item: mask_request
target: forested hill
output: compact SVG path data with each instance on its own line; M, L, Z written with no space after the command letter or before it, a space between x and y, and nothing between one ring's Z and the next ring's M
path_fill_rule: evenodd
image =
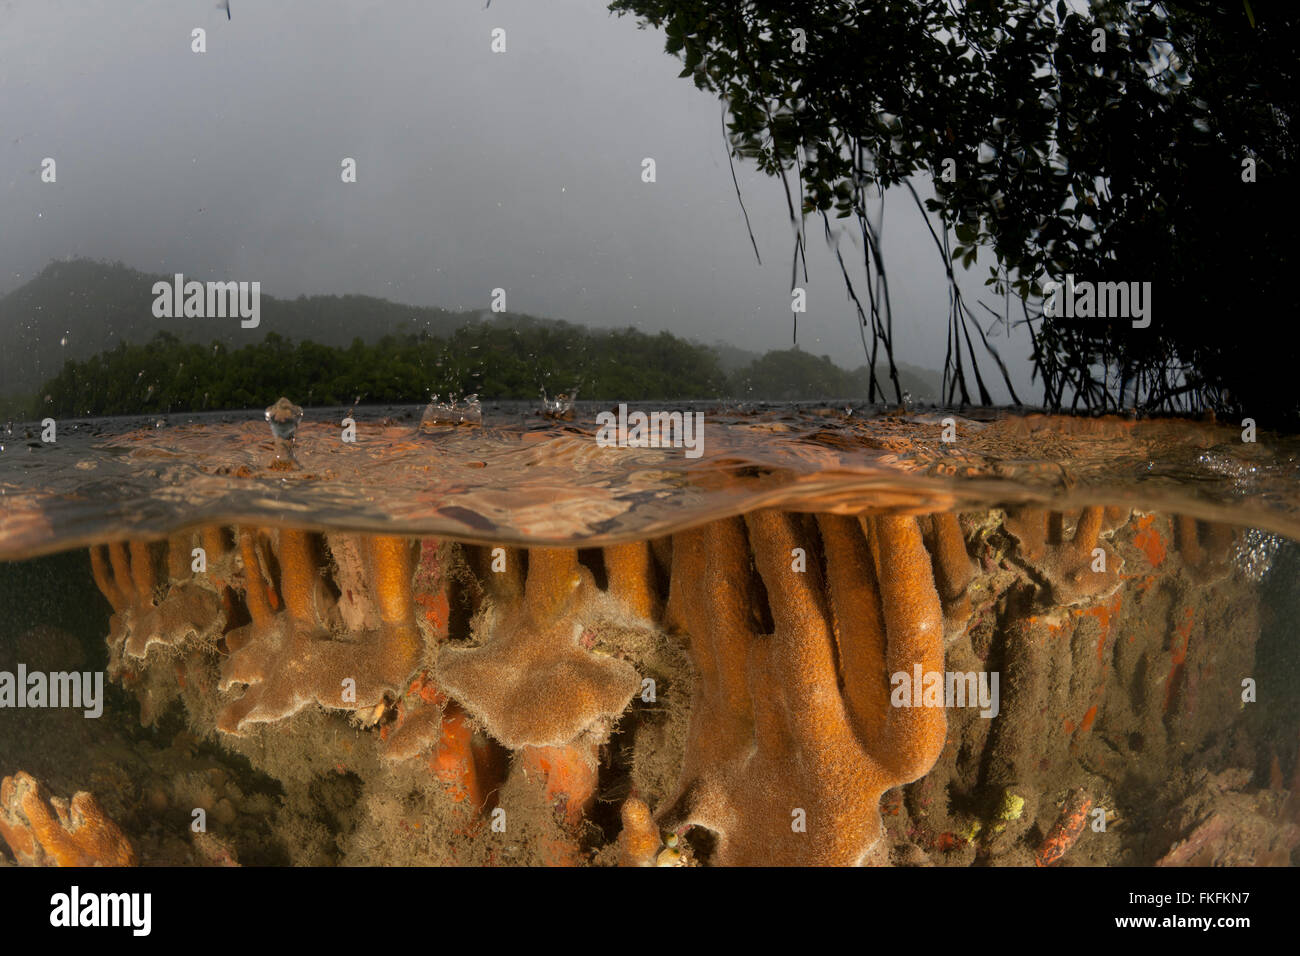
M303 404L324 405L378 402L423 402L433 395L478 393L483 399L536 399L543 388L551 395L578 390L582 398L611 400L736 398L750 400L867 399L869 374L866 366L847 372L828 358L793 349L758 354L723 345L707 346L664 333L591 329L565 322L507 313L495 315L413 307L362 296L319 296L285 301L262 295L260 327L242 330L237 319L177 321L152 317L152 283L169 277L152 276L121 266L79 260L52 264L36 278L0 301L0 416L25 418L195 411L263 406L284 394ZM900 385L917 401L935 401L940 390L937 374L900 365Z
M163 330L185 341L205 343L216 341L232 347L254 344L271 332L295 341L308 340L327 346L347 346L358 336L370 344L389 334L421 333L446 337L479 314L405 305L369 296L302 296L291 300L260 294L260 325L255 329L241 329L238 319L174 319L153 317L154 282L172 282L173 276L147 274L120 264L79 259L53 262L37 276L0 299L0 396L31 392L62 370L65 360L83 360L124 342L141 345ZM202 281L212 277L186 276Z
M614 401L713 399L768 400L863 399L867 394L867 368L845 373L824 356L815 357L795 349L770 352L728 376L713 350L662 332L652 336L632 329L611 331L523 324L505 329L479 323L463 327L445 340L425 335L387 336L371 346L358 339L346 348L291 342L272 332L261 342L231 350L219 342L201 346L162 332L145 345L120 345L84 362L72 362L24 402L16 414L27 419L255 408L268 405L283 394L304 405L349 405L353 403L419 403L438 396L477 394L485 400L537 400L543 389L550 395L577 392L581 398ZM904 371L900 376L903 387L919 398L933 397L938 389Z

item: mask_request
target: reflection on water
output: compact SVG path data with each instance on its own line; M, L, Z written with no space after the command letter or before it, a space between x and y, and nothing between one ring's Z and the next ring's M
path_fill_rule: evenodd
M184 525L218 522L313 526L383 533L424 534L521 544L599 544L656 535L763 506L805 511L934 511L1028 505L1066 509L1096 503L1158 509L1300 537L1300 438L1264 434L1244 443L1240 427L1175 421L994 416L981 421L944 413L892 415L840 408L679 406L681 410L704 411L703 456L690 458L681 448L602 447L596 442L598 403L581 403L573 421L556 422L526 403L475 404L483 428L421 428L420 408L310 410L295 431L293 471L276 468L277 444L258 412L60 423L56 443L41 442L39 426L11 425L0 458L0 558L20 558L117 537L166 534Z
M1189 423L888 417L789 408L710 415L703 459L664 449L597 449L588 414L564 425L489 406L483 428L421 435L413 417L359 418L354 446L331 416L311 412L296 432L294 471L277 471L266 425L92 422L58 444L2 457L0 600L20 611L0 623L0 847L18 862L627 864L1288 865L1300 840L1299 707L1293 621L1298 607L1294 444L1242 444L1239 430ZM101 719L70 706L71 674L107 674ZM60 797L81 808L76 827L59 816Z

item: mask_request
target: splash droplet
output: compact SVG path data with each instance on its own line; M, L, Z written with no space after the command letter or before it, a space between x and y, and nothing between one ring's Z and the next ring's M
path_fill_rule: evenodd
M296 429L303 416L303 409L295 405L286 398L282 396L277 402L265 410L265 416L274 437L292 443L296 433Z
M578 390L575 388L571 394L559 393L553 399L547 396L545 389L541 390L542 404L542 409L541 413L544 418L569 421L574 418Z
M482 407L476 393L458 400L449 395L447 402L440 402L435 393L423 414L420 425L421 432L445 426L470 425L475 426L482 424Z

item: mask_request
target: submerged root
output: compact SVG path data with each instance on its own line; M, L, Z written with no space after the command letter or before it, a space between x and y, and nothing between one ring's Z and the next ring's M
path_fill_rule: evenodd
M593 585L589 571L580 565L573 549L537 549L530 552L525 586L519 598L497 609L483 641L476 646L445 646L437 662L437 681L475 717L493 737L510 749L568 745L586 734L602 740L611 723L625 708L641 683L633 667L622 660L598 656L587 649L599 624L591 614L590 599ZM503 589L507 595L514 591L507 580Z
M831 515L820 519L827 566L826 583L814 563L799 571L790 558L806 538L797 516L759 511L715 534L686 533L674 546L674 590L701 675L682 782L677 797L659 818L670 829L699 824L719 834L714 861L723 864L850 864L859 862L880 838L879 796L922 775L938 756L947 730L942 708L893 708L888 701L889 674L919 665L927 672L943 669L943 616L929 559L915 518L883 517L861 521ZM749 540L772 620L772 633L761 631L744 534Z
M1203 522L1184 515L1174 517L1175 546L1182 559L1187 572L1194 583L1201 585L1211 583L1226 576L1231 569L1231 558L1237 535L1236 529L1231 525L1214 522Z
M806 865L919 860L960 853L1053 862L1074 824L1049 841L1057 810L1037 793L1045 753L1062 762L1097 746L1148 748L1196 704L1197 682L1223 667L1182 638L1165 650L1121 641L1120 550L1131 559L1154 550L1131 533L1107 540L1129 512L1091 507L1076 514L1021 510L1007 515L860 516L759 511L678 532L670 538L594 549L482 547L391 537L248 528L97 547L90 553L95 582L113 608L114 674L140 696L154 684L184 701L196 736L213 735L264 769L274 748L279 779L332 794L342 820L352 805L394 808L404 829L330 852L380 854L407 839L428 841L430 858L463 862ZM950 752L947 702L897 700L898 677L944 673L946 647L958 673L1001 673L1001 719L984 725L970 712L954 712ZM1217 572L1232 546L1231 532L1185 520L1176 525L1175 577ZM1145 682L1127 689L1152 716L1142 733L1115 738L1116 702L1107 674L1138 656ZM0 832L23 860L51 853L40 840L11 780ZM1133 591L1164 602L1153 559ZM68 832L102 829L96 807L80 801L82 823L63 823ZM183 560L198 541L209 553L206 571ZM1068 784L1107 797L1084 773ZM887 793L926 776L903 796ZM307 744L280 729L313 734ZM1045 603L1074 605L1048 614Z
M944 610L946 641L951 641L962 633L970 620L971 608L968 590L974 576L974 564L968 553L965 538L958 515L951 513L936 513L919 519L932 557L935 582Z
M114 610L108 639L111 660L117 669L124 658L144 659L154 647L171 648L190 640L205 642L215 640L226 627L226 610L220 588L194 577L190 557L196 535L181 532L158 544L139 540L91 548L92 573L97 586ZM160 563L166 570L160 581Z
M765 511L681 533L673 539L613 546L600 551L463 548L459 585L474 612L474 641L447 630L453 617L435 542L421 545L418 575L415 549L406 539L280 531L203 529L198 540L220 552L208 575L188 573L180 557L195 539L178 537L165 552L117 544L91 553L96 581L114 607L113 629L123 646L139 631L136 620L147 601L169 639L185 629L192 587L221 605L208 617L207 634L237 623L223 638L214 728L235 738L313 707L350 713L359 727L376 729L382 759L394 767L423 762L453 801L481 813L506 780L482 733L513 751L514 788L549 808L556 830L548 845L552 863L585 860L605 743L643 684L635 660L671 686L679 678L656 669L674 656L664 626L687 641L697 679L677 793L657 814L669 828L702 825L720 835L716 862L856 862L878 838L880 793L923 773L944 741L944 713L888 707L888 673L920 663L929 671L941 667L944 614L938 580L952 624L972 575L960 526L953 515L927 521L935 557L931 558L915 518L812 518ZM790 565L795 548L812 555L805 568ZM424 648L444 636L452 638L431 655ZM166 587L154 573L165 556Z
M375 587L374 601L380 626L373 631L349 632L338 625L337 601L319 571L321 560L318 537L295 529L280 531L278 557L279 580L273 582L270 564L255 531L240 531L250 623L227 636L230 655L223 666L219 688L226 692L244 684L243 694L224 708L218 718L217 729L230 734L246 734L253 725L281 720L312 704L351 711L366 711L406 687L422 656L423 644L416 626L409 585L415 568L412 547L405 539L382 537L369 538L368 561Z
M1065 539L1066 515L1062 512L1051 512L1035 509L1012 509L1007 512L1003 527L1019 542L1018 555L1024 565L1047 587L1049 602L1062 607L1106 599L1121 586L1122 558L1100 537L1108 522L1113 528L1119 513L1097 506L1088 506L1080 511L1070 540Z

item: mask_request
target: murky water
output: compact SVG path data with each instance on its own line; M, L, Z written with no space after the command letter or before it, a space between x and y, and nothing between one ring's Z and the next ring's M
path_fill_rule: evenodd
M53 437L36 424L10 426L0 439L0 847L18 862L283 863L809 864L1064 865L1290 864L1300 837L1300 662L1292 623L1300 609L1300 441L1208 423L889 413L866 408L679 406L679 422L704 421L679 447L631 447L584 402L561 422L518 404L484 406L479 427L410 409L308 410L289 440L252 414L60 422ZM65 797L88 823L60 820Z

